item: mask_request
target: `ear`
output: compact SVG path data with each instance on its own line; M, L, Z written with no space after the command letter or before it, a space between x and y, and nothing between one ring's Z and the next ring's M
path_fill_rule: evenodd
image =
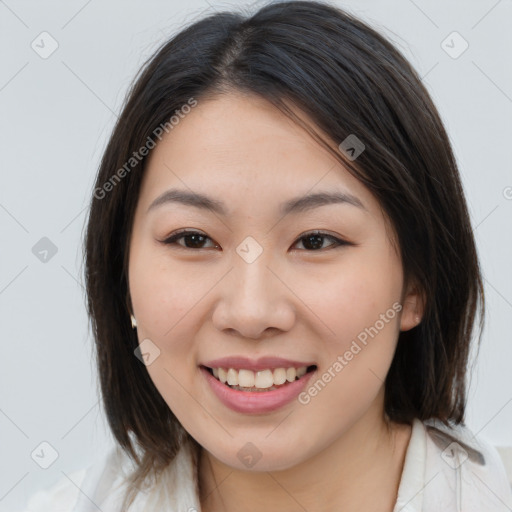
M425 307L425 298L420 288L416 282L411 282L408 286L402 301L403 308L400 320L400 331L407 331L421 323Z

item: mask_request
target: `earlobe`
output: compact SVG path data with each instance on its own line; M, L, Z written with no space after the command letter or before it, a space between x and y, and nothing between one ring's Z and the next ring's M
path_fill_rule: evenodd
M400 331L407 331L415 327L420 324L423 316L425 302L424 297L417 285L413 285L403 301L403 307L400 322Z
M130 315L130 317L132 329L134 329L137 327L137 323L133 313L133 310L131 302L131 297L129 293L129 291L128 290L125 297L125 301L128 312Z

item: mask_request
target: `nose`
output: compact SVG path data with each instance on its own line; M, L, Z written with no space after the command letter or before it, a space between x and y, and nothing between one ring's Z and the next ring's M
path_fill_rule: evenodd
M272 263L264 251L256 260L249 263L235 253L233 260L233 268L218 285L217 289L218 297L212 319L214 325L217 329L246 338L257 339L262 339L275 334L279 331L287 331L291 328L295 320L295 309L293 303L293 294L287 286L285 276L281 275L278 269L274 269Z

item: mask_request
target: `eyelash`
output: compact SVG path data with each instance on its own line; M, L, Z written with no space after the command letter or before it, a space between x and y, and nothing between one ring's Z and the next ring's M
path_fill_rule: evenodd
M309 252L319 252L343 246L353 245L353 244L344 240L324 232L316 230L307 232L296 240L293 245L311 235L317 235L335 242L326 248L309 250L305 249L300 249ZM191 235L199 235L211 241L211 238L198 231L190 230L182 230L177 232L165 239L160 241L162 243L166 245L174 245L181 249L196 251L203 249L209 249L207 248L193 248L184 246L176 243L176 241Z

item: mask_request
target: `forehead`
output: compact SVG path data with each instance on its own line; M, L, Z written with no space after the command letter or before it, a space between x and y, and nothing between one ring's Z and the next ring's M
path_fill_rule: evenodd
M174 188L189 189L240 204L248 208L253 205L260 207L276 202L282 202L283 197L293 197L310 192L330 190L357 196L362 204L375 203L370 192L337 160L304 129L267 101L257 96L233 93L214 97L198 103L170 132L166 134L149 155L140 195L140 199L146 208L166 189ZM308 120L297 108L293 110L301 117Z

